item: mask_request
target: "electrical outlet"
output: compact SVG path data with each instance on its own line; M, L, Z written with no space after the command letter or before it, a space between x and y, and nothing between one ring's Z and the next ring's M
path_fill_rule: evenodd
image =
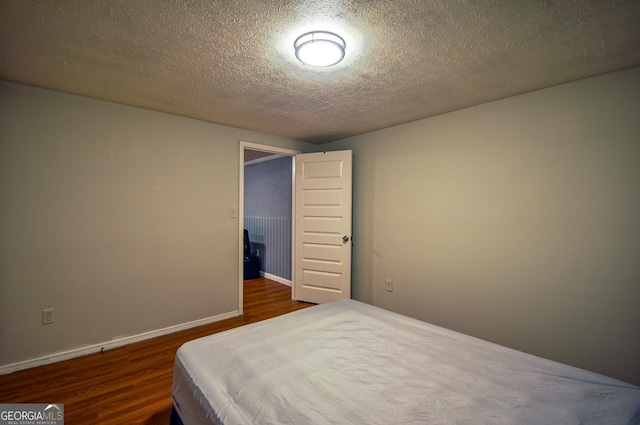
M42 324L49 324L54 323L54 309L52 308L50 309L43 309L42 312Z
M393 292L393 280L389 279L387 279L385 280L386 284L386 291L389 292Z

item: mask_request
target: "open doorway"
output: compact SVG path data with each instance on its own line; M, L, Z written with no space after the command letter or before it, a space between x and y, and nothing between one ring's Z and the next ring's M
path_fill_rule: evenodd
M259 275L291 287L293 276L293 242L294 234L293 230L294 182L295 171L293 158L299 151L240 141L239 230L240 241L244 236L244 228L248 229L251 242L251 249L260 259L262 271ZM239 264L239 312L243 314L244 284L244 245L240 243ZM288 176L289 189L286 195L275 192L277 188L264 190L265 185L270 178L279 181L288 178L284 175ZM245 173L245 166L250 167L250 172ZM247 200L247 195L257 198ZM253 180L245 181L245 176ZM282 195L290 199L283 200Z

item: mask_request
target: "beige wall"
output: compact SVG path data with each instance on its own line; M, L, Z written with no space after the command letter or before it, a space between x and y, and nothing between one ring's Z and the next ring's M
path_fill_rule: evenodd
M238 310L238 221L229 217L229 207L238 207L238 170L239 140L303 150L309 146L295 141L179 117L1 81L0 156L0 366L232 312ZM55 324L41 325L41 309L55 307Z
M354 149L354 298L522 350L640 384L640 237L640 67L494 102L321 146L322 150ZM307 151L311 146L293 141L159 113L8 83L0 85L0 365L222 314L237 309L237 222L229 217L229 207L238 205L238 139ZM39 312L46 307L56 308L56 324L41 326ZM394 293L384 292L384 278L394 279Z
M354 225L353 294L357 299L548 358L640 384L640 149L640 67L539 91L323 145L323 149L354 149ZM394 293L385 292L385 278L394 279Z

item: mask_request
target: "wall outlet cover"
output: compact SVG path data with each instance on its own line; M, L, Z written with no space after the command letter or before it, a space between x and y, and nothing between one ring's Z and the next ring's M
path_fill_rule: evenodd
M42 324L49 324L54 323L54 309L43 309L42 312Z

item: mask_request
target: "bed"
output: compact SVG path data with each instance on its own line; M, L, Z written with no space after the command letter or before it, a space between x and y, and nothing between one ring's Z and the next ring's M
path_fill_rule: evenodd
M523 353L353 300L343 300L315 306L274 318L188 342L176 354L172 391L173 405L172 422L188 425L211 424L516 424L604 424L627 425L640 423L640 387L577 368Z

